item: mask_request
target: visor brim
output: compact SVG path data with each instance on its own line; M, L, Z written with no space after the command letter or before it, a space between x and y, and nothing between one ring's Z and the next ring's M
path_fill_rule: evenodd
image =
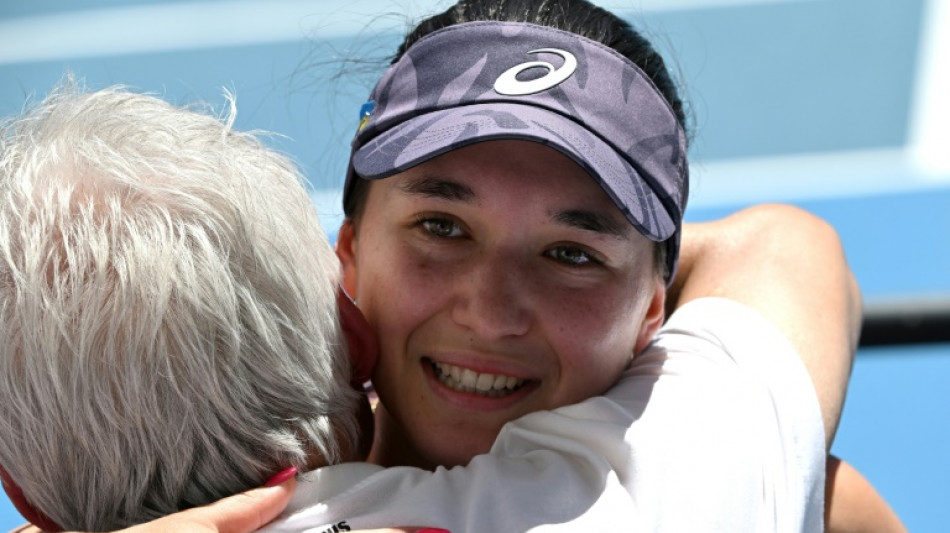
M606 142L580 124L557 113L537 107L510 103L493 102L470 105L435 111L411 118L378 135L357 150L352 157L353 170L358 176L368 180L382 179L404 171L447 152L479 142L495 140L523 140L541 143L555 149L569 157L590 174L630 222L646 237L657 242L665 241L675 234L677 225L647 180L642 177L639 171Z

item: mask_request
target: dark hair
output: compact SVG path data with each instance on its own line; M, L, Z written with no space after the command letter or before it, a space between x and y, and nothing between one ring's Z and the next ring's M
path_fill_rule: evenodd
M461 0L445 11L424 20L408 33L391 62L396 63L414 43L435 31L463 23L485 21L521 22L550 27L570 32L609 46L629 59L647 75L670 105L684 131L688 131L684 104L663 59L650 42L628 23L616 15L585 0ZM344 211L354 224L358 223L368 189L368 181L356 180L345 202ZM666 278L666 247L658 244L657 264L662 275Z

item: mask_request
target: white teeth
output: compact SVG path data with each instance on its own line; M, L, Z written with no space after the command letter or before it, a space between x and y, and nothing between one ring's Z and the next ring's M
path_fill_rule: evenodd
M476 386L477 382L478 376L474 371L467 369L463 369L460 382L462 386L471 388Z
M491 397L497 397L509 394L524 385L527 381L513 376L509 376L475 372L470 369L448 364L432 362L433 369L440 382L455 390L483 395Z
M499 390L505 388L509 378L501 375L496 375L493 380L491 389Z
M495 376L491 374L479 374L475 387L480 391L484 392L492 389L494 382Z

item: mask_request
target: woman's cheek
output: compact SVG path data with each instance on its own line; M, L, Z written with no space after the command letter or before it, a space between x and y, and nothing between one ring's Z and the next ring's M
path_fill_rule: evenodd
M451 290L451 277L444 274L440 269L432 268L432 263L414 258L406 253L390 253L391 260L376 262L372 283L367 288L367 317L382 341L386 344L404 346L413 330L433 315L444 298Z
M578 393L581 398L601 393L617 379L632 357L642 316L638 316L634 294L624 295L622 291L592 291L556 304L562 312L552 314L551 321L557 321L557 328L548 328L558 340L550 339L557 348L564 371L584 378L574 381L582 391Z

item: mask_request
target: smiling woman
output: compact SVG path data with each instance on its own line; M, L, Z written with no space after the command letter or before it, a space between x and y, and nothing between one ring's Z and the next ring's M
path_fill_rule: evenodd
M345 286L385 342L373 382L381 399L377 420L380 443L374 461L384 465L411 464L430 467L465 464L475 455L487 452L503 424L525 414L571 404L603 393L645 346L662 321L665 285L656 268L656 244L637 232L588 174L564 154L538 143L523 141L491 141L460 148L371 185L361 216L342 227L337 247L344 266Z

